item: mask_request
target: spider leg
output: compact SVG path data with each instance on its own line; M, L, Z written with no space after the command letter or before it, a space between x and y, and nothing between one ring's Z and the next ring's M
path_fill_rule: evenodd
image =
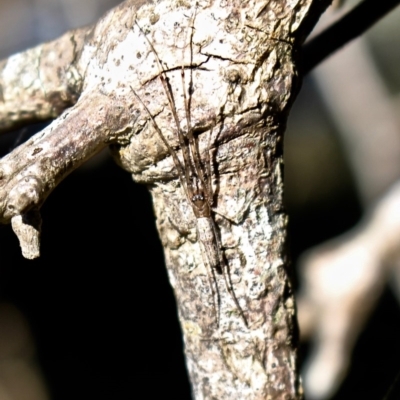
M191 105L193 82L193 69L190 67L189 93L189 100L186 94L185 69L183 65L181 67L181 75L182 87L184 102L187 124L187 137L189 142L189 146L191 155L196 173L204 189L209 185L206 181L201 163L201 159L198 147L198 143L196 139L193 134L193 129L191 121ZM193 24L195 16L195 12L192 17L191 27L191 31L189 43L190 49L190 66L191 66L193 65L193 36L194 28ZM182 53L182 60L184 60L184 47ZM207 199L209 203L210 199Z
M218 233L215 222L211 215L212 196L211 165L209 153L212 131L210 133L205 166L208 169L205 175L202 163L197 140L193 134L193 129L191 121L191 105L193 81L192 60L193 62L193 34L194 28L193 24L194 16L193 14L191 27L190 46L190 70L189 99L186 94L185 69L183 64L181 67L181 76L187 127L187 131L186 138L182 130L178 115L172 90L161 61L152 43L139 25L136 20L135 23L140 31L143 35L151 48L156 59L159 71L159 77L161 82L171 110L176 127L180 147L182 151L183 159L183 166L175 151L169 144L148 108L135 91L131 88L132 91L145 109L149 116L155 129L173 158L174 163L178 171L179 178L189 202L197 213L205 213L204 217L208 218L212 224L213 238L215 242L217 251L218 265L204 248L202 254L204 263L210 267L206 269L216 314L217 324L219 327L220 315L220 304L221 300L215 273L220 269L223 275L226 288L233 300L246 326L248 326L247 320L234 292L230 276L229 268L224 259L222 251L222 245ZM206 198L206 207L200 210L200 207L194 203L193 198L195 194L199 189L203 190ZM196 187L193 187L193 179L197 180ZM198 183L202 184L200 189ZM205 247L205 243L200 244Z
M173 159L175 167L177 168L179 177L181 184L185 191L186 195L188 195L188 189L184 178L185 176L184 169L174 149L170 145L159 127L150 111L140 97L132 87L130 87L135 96L139 101L149 116L154 128L163 142L166 146Z
M189 142L190 155L194 165L195 172L206 195L207 206L208 210L205 212L210 215L211 209L212 190L211 185L211 168L207 173L207 180L202 167L201 158L198 146L198 142L194 136L191 118L191 109L193 82L193 39L195 12L194 12L191 21L191 32L189 41L190 51L190 76L188 89L189 97L187 97L186 92L185 69L183 63L181 67L181 78L187 127L187 138ZM220 322L221 298L215 274L216 270L212 258L206 249L204 243L200 243L204 248L202 252L203 261L206 266L207 273L214 303L214 309L216 310L217 324L219 326ZM184 60L185 47L182 48L182 60ZM213 226L214 238L215 240L215 230ZM209 215L212 224L215 224L212 220ZM210 144L210 140L209 139L208 148ZM218 247L216 251L220 251ZM218 259L220 256L218 253Z
M205 264L210 288L211 289L211 293L213 300L213 306L216 313L216 319L218 328L220 324L220 319L221 299L220 294L218 288L217 282L215 274L215 268L213 268L209 259L208 254L204 249L200 252L202 253L203 263ZM213 289L215 284L216 289L217 290ZM203 244L200 245L204 246Z
M246 327L248 328L248 322L243 310L239 303L232 285L229 267L224 261L222 264L223 266L223 275L225 283L226 288L234 302L237 309Z
M222 251L222 244L218 234L215 222L212 216L212 212L211 208L212 202L212 185L211 162L209 154L212 132L212 128L209 136L206 159L204 163L207 169L207 179L203 171L197 140L193 134L193 129L191 121L191 99L193 83L193 71L190 67L189 100L186 95L185 70L182 64L181 71L182 89L183 93L187 125L187 136L189 143L192 158L195 170L205 191L209 210L209 216L212 226L214 239L217 246L219 265L212 265L211 259L208 261L215 284L218 290L218 285L216 284L215 271L220 269L223 275L226 288L234 302L247 328L248 322L240 305L234 291L231 280L229 268L224 259ZM193 64L193 36L194 28L193 23L195 15L193 15L191 24L190 47L190 66ZM220 296L218 291L217 298L218 306L220 306ZM219 313L220 307L218 307L218 320L219 322ZM213 283L210 281L211 288ZM184 60L184 54L181 59Z
M243 310L239 303L234 290L231 279L229 266L227 262L225 261L224 256L222 250L222 244L218 234L216 224L213 218L210 218L212 225L215 240L217 244L217 248L219 261L219 266L221 270L224 280L225 286L233 301L246 327L248 327L248 322ZM215 265L213 269L216 269Z
M178 138L184 161L184 175L186 180L187 186L187 193L191 198L193 193L192 189L189 184L190 181L193 174L193 167L191 163L190 156L188 149L186 145L184 136L181 129L179 120L172 91L170 86L160 59L156 50L151 42L145 33L136 20L135 21L136 25L146 40L152 50L157 62L158 67L160 76L159 76L173 116L177 130Z
M211 157L210 156L211 140L213 132L213 127L210 131L207 147L206 156L205 162L204 163L207 169L207 178L206 182L207 186L208 194L210 208L210 210L213 204L213 197L212 182L212 178Z
M185 70L183 64L181 70L181 74L183 93L185 106L185 110L188 128L187 126L187 138L189 142L190 153L191 155L196 173L200 180L204 188L206 186L203 171L201 164L201 158L199 153L198 144L196 139L193 134L193 128L191 123L191 119L190 106L191 101L187 99L186 93L185 74Z

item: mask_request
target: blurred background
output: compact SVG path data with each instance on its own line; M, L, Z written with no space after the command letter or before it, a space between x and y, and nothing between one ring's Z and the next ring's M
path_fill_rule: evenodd
M374 249L362 234L368 229L370 243L377 243L376 237L384 238L388 229L384 218L373 218L377 210L385 209L383 198L398 198L393 190L400 175L400 9L396 9L365 35L325 62L306 78L290 115L285 140L285 165L286 205L290 218L289 244L296 276L304 342L301 353L304 370L303 376L310 399L382 399L391 400L400 398L400 383L388 394L400 370L400 327L399 290L393 277L398 269L397 253L389 263L381 250L376 250L373 264L366 266L353 257L351 262L346 261L353 248ZM22 258L18 242L10 226L0 226L0 400L40 400L132 398L138 391L145 391L149 398L168 397L185 400L191 396L184 364L181 339L172 291L167 280L161 245L156 232L150 197L145 187L138 185L103 152L67 178L48 199L43 208L42 257L31 262ZM119 0L0 0L0 59L56 37L70 29L93 23L107 10L118 4ZM45 125L37 125L0 137L0 157L7 153ZM357 277L347 291L335 290L335 298L323 297L337 283L347 282L347 276ZM337 17L344 9L329 13L321 22L319 29ZM148 315L148 306L157 307L159 318ZM130 280L130 270L139 268L136 283ZM334 320L334 329L330 328L332 322L319 315L330 315ZM319 268L330 268L334 272L319 274ZM335 335L330 335L339 324L343 329ZM365 290L354 297L355 287ZM360 283L364 277L370 277L369 283ZM128 235L125 230L126 225L133 227ZM354 4L347 1L343 9Z

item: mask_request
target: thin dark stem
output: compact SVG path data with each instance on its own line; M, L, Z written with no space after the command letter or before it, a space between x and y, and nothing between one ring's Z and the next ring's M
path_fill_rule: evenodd
M304 75L311 71L314 67L341 47L363 33L399 4L400 0L364 0L342 18L316 37L303 46L303 60L302 71Z

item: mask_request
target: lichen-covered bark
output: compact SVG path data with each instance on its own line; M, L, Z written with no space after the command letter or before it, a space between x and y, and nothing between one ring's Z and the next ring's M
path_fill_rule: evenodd
M10 130L33 122L55 118L68 107L75 104L81 92L82 78L82 72L77 69L76 61L84 43L86 30L76 30L67 33L56 41L38 46L23 53L17 54L0 63L0 131Z
M301 399L302 393L297 367L297 336L294 301L284 249L287 218L282 208L283 181L282 137L289 108L298 87L296 55L305 33L316 20L324 2L307 0L246 1L232 0L199 1L195 4L181 0L149 2L127 1L109 13L94 27L68 34L57 41L5 60L1 67L0 129L6 130L21 123L61 115L51 125L0 161L0 218L3 223L12 220L26 253L36 255L30 225L39 230L38 209L51 191L68 173L105 146L110 145L117 160L139 182L147 184L151 191L170 280L175 292L184 336L187 361L195 399ZM183 162L177 132L191 129L197 138L203 165L209 159L212 173L213 213L235 296L247 322L242 317L220 271L210 271L205 264L192 205L185 193L174 161L157 128ZM166 76L174 99L172 106L167 99L168 90L161 83L161 76Z

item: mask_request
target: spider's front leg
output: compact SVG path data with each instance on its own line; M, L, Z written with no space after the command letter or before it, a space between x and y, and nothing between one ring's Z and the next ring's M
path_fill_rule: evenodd
M65 112L50 125L0 160L0 223L12 222L12 226L20 241L24 257L32 259L39 256L39 239L41 222L39 212L41 206L47 197L63 178L109 144L113 142L123 142L123 138L131 132L131 116L126 104L98 93L89 93L81 97L76 105Z

